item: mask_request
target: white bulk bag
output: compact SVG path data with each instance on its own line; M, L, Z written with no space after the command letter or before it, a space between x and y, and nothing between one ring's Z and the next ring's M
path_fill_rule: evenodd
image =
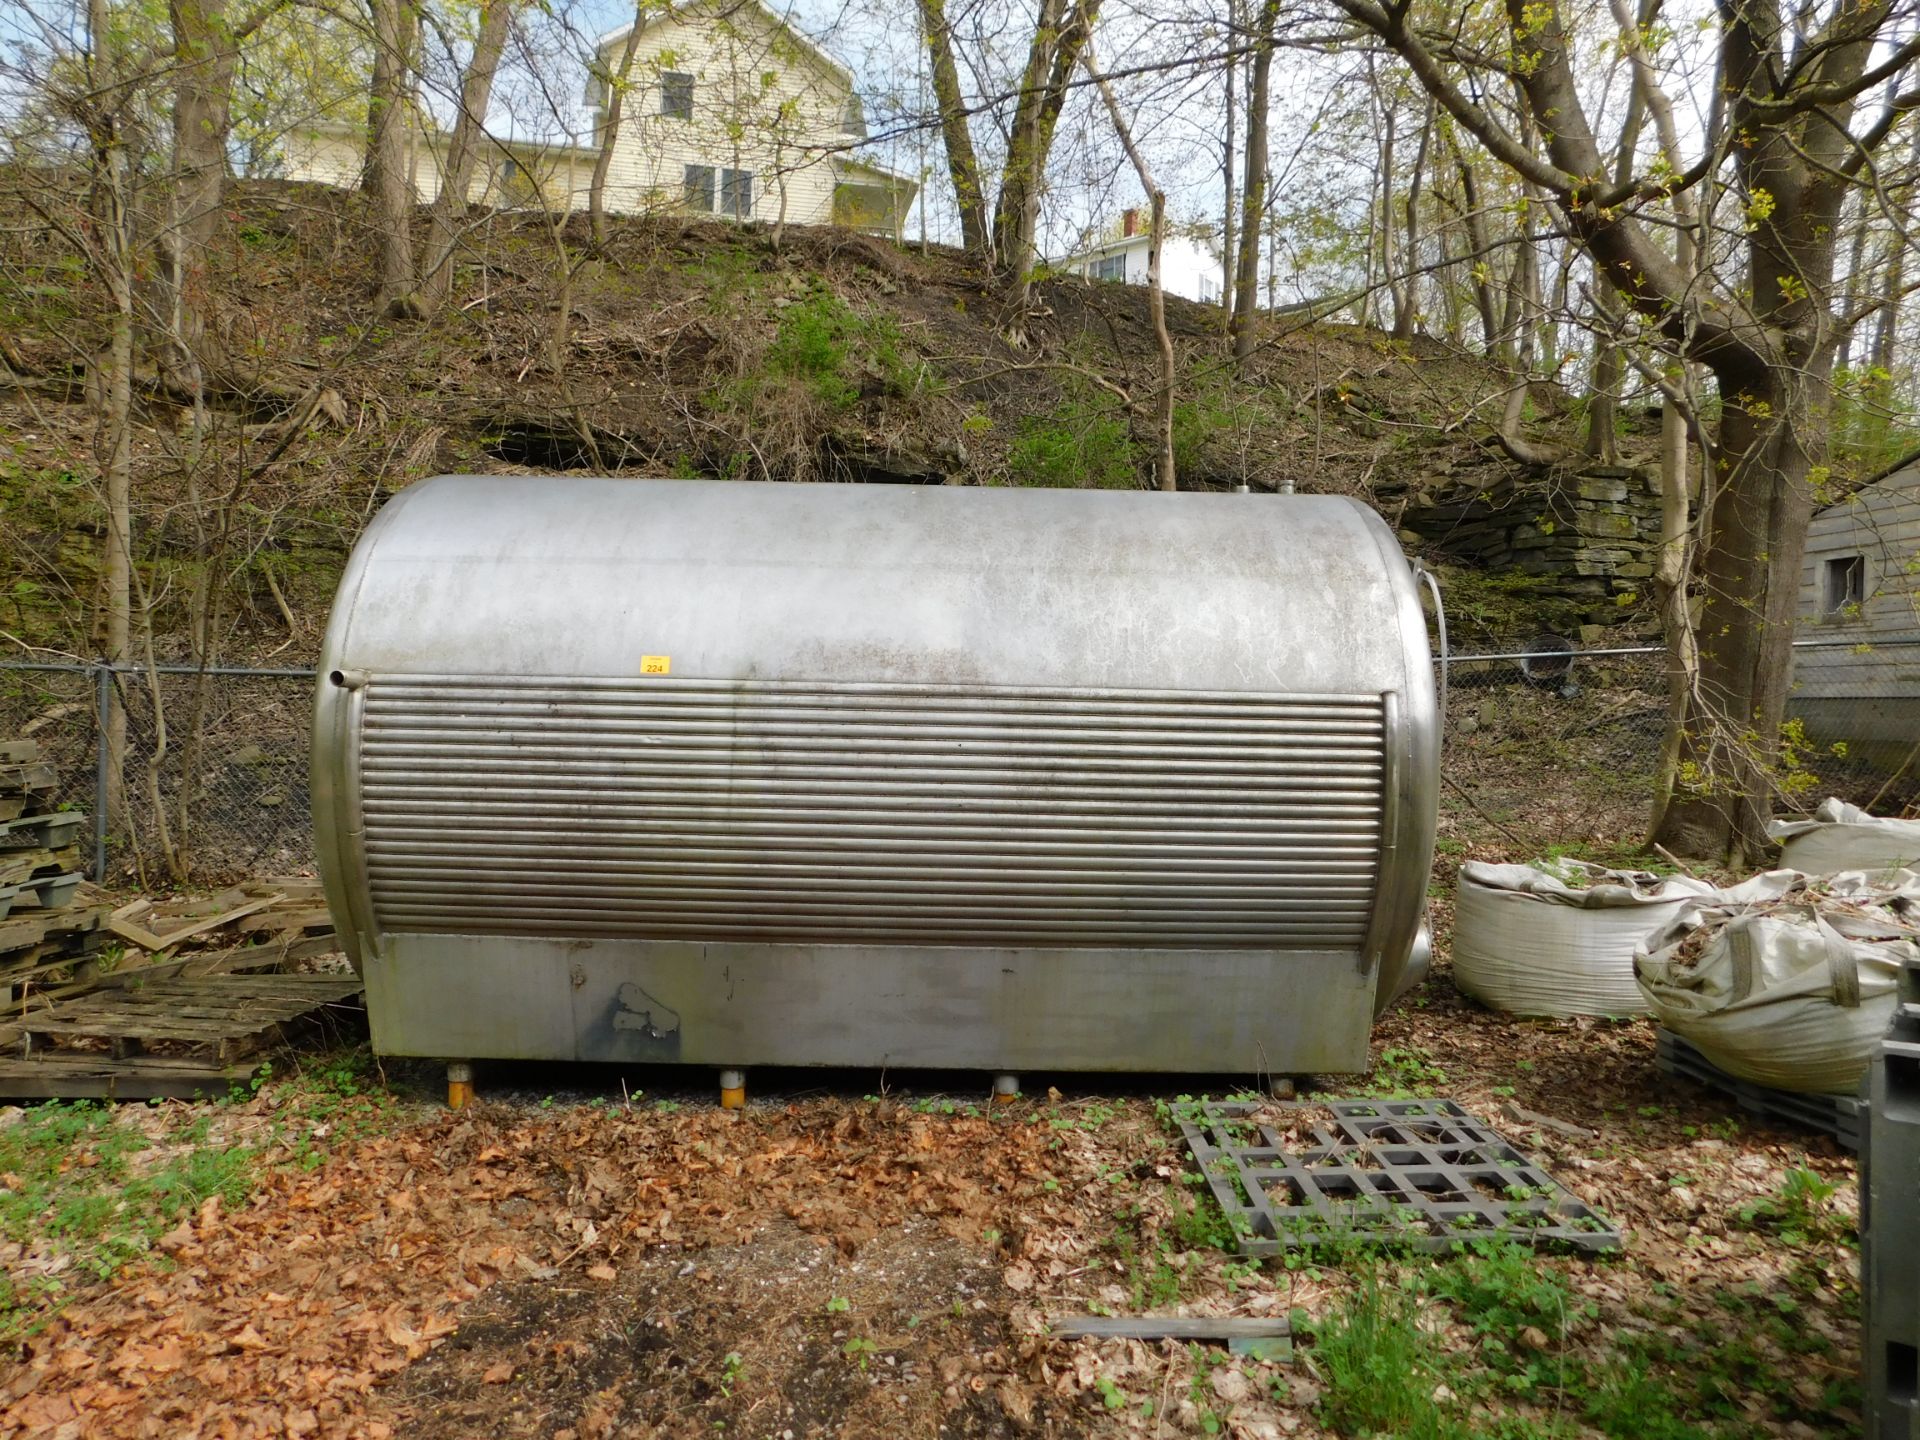
M1604 1015L1618 1016L1646 1014L1647 1002L1633 978L1635 946L1694 896L1712 893L1707 884L1684 878L1661 878L1645 872L1618 871L1579 861L1561 860L1534 866L1469 862L1461 867L1453 939L1453 977L1458 988L1496 1010L1539 1016Z
M1849 872L1816 882L1795 871L1773 871L1713 897L1687 903L1635 956L1635 974L1659 1022L1694 1045L1709 1061L1733 1076L1772 1087L1805 1093L1850 1094L1857 1090L1875 1044L1888 1029L1896 1003L1897 977L1904 960L1920 961L1920 874L1905 871Z
M1769 823L1768 836L1783 843L1782 867L1813 875L1832 875L1843 871L1907 869L1920 870L1920 821L1876 817L1834 797L1821 802L1810 820Z

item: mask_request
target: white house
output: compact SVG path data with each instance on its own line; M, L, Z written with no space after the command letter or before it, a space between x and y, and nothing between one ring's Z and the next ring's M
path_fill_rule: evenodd
M1847 741L1850 756L1893 768L1908 759L1920 737L1920 458L1912 458L1841 501L1818 511L1809 523L1794 670L1788 711L1803 720L1809 733L1820 741Z
M1224 270L1222 260L1210 241L1170 226L1162 244L1161 273L1163 291L1203 303L1218 304L1224 293ZM1080 251L1061 263L1061 268L1092 280L1105 280L1145 286L1148 282L1148 256L1151 234L1139 210L1129 209L1123 213L1120 235Z
M867 132L851 71L758 0L686 0L646 19L623 81L619 78L630 26L602 37L586 94L596 143L582 147L490 139L489 163L479 167L469 199L479 203L585 208L612 85L622 85L622 119L609 169L604 204L610 213L686 212L802 224L835 223L898 234L916 193L916 182L852 154ZM364 124L336 121L312 125L288 140L288 177L348 187L359 183L365 139ZM424 202L436 195L448 136L439 130L415 136L411 151L415 188Z

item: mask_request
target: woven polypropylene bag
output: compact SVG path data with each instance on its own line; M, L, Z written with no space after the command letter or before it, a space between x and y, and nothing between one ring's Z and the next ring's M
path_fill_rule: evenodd
M1813 875L1832 875L1847 871L1907 869L1920 870L1920 821L1875 817L1861 809L1832 797L1822 802L1809 820L1770 823L1768 836L1783 843L1782 867Z
M1920 874L1905 872L1848 872L1811 884L1798 872L1774 872L1710 899L1691 903L1649 939L1635 959L1635 973L1657 1019L1728 1074L1766 1086L1805 1093L1848 1094L1856 1092L1876 1042L1887 1032L1897 1001L1897 977L1904 961L1920 961Z
M1633 977L1635 947L1689 900L1711 891L1701 882L1607 869L1581 862L1557 861L1550 867L1469 863L1461 867L1451 953L1457 988L1497 1011L1540 1016L1645 1014L1648 1002Z

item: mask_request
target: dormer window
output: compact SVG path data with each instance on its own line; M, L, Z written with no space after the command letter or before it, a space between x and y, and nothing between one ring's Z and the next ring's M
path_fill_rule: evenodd
M663 72L661 78L661 116L691 120L693 111L694 76L687 74L673 72Z
M840 127L843 134L855 138L865 139L869 135L862 104L857 95L849 94L843 107Z

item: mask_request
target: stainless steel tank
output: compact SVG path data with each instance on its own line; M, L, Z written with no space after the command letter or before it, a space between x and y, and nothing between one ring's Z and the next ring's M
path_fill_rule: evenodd
M640 479L442 476L387 504L356 547L340 587L321 664L312 760L318 849L330 907L365 978L377 1050L437 1057L1278 1073L1364 1069L1371 1021L1425 963L1422 923L1435 820L1438 726L1426 627L1410 565L1377 515L1347 498L693 482Z

